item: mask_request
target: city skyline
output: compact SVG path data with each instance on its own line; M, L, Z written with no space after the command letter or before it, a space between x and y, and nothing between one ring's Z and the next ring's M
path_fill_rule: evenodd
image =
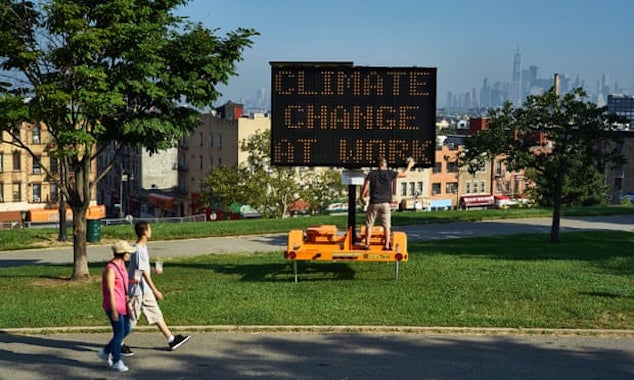
M521 71L537 66L539 78L552 80L555 72L574 81L578 78L591 93L607 83L613 90L615 85L625 93L634 93L634 72L631 68L634 56L629 37L634 31L634 25L628 16L634 12L634 2L623 0L607 0L599 4L588 0L537 1L522 3L500 0L458 0L447 2L396 0L388 2L373 0L326 0L319 2L301 2L289 0L216 0L212 2L193 0L178 12L214 30L219 37L239 27L255 28L261 35L254 38L254 46L244 52L244 60L237 65L238 76L230 78L228 86L218 87L223 94L216 104L257 96L255 92L264 90L270 97L270 61L351 61L360 66L413 66L438 68L438 107L445 105L448 93L461 94L480 91L486 79L490 84L512 82L514 55L519 52L522 57Z

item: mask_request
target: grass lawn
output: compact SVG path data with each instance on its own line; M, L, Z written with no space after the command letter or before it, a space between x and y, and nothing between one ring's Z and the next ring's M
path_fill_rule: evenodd
M283 233L293 229L303 229L311 225L330 224L345 230L348 222L346 214L336 216L318 216L278 219L252 219L212 222L168 223L152 223L154 234L164 240L168 240L205 237L275 233ZM548 209L529 208L529 209L414 212L394 212L392 218L392 224L396 226L435 223L443 223L535 217L552 217L552 210ZM18 230L0 230L0 250L16 250L30 248L43 248L63 245L72 246L73 234L72 229L68 230L68 241L63 243L57 242L58 228L29 228ZM562 213L563 217L601 215L634 214L634 205L622 206L563 208ZM133 229L130 225L103 225L101 229L101 243L108 243L118 239L135 240ZM357 225L362 225L364 218L364 213L357 213Z
M211 255L169 260L164 275L154 277L155 282L165 296L162 306L168 325L349 325L562 328L634 329L634 233L614 232L563 233L560 244L550 245L543 235L532 234L511 236L409 242L410 261L401 263L399 281L394 281L394 263L299 262L300 283L294 283L292 264L282 259L282 253ZM69 265L60 266L46 265L0 268L0 328L84 326L104 326L108 323L101 308L100 273L103 263L91 265L92 280L72 283L66 279L70 272Z

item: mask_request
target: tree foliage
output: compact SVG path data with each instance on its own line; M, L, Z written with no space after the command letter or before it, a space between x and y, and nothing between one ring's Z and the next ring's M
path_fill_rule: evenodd
M299 191L299 185L296 180L296 173L293 168L285 167L272 167L270 164L270 129L256 134L241 142L240 147L243 151L249 152L247 161L242 167L248 174L249 193L252 194L253 202L252 206L260 210L263 216L268 217L282 217L286 214L288 206L296 197L296 195Z
M117 148L140 145L152 153L167 147L199 125L200 117L197 108L209 107L219 95L217 84L225 84L235 72L235 64L242 59L242 51L251 45L255 30L239 28L220 38L200 23L192 23L174 13L176 8L187 4L188 0L53 0L36 2L0 0L0 68L4 79L0 84L0 127L12 137L3 143L13 144L28 150L25 143L14 140L13 128L21 122L43 123L51 134L53 140L48 155L58 161L63 176L51 176L73 211L74 266L73 279L89 277L86 254L86 212L97 183L108 171L93 173L92 164L102 148L111 143ZM43 165L42 169L50 175L49 168Z
M300 170L290 167L270 167L270 131L259 131L240 143L240 149L249 153L247 161L238 168L216 167L211 170L204 181L201 200L211 205L227 210L232 203L249 204L267 218L282 217L287 214L289 205L300 197L309 203L311 212L315 211L330 200L340 198L344 192L344 187L341 183L341 173L336 170L327 170L319 173L311 170Z
M304 176L303 180L304 184L301 188L299 195L301 199L305 200L309 205L309 210L311 214L319 212L324 213L328 204L332 201L342 199L347 196L347 186L342 184L341 172L337 170L327 170L325 171L317 171L307 172Z
M496 156L504 157L510 170L526 169L539 186L535 188L542 203L553 206L553 218L549 240L554 243L559 241L559 229L561 206L563 202L576 203L583 203L603 195L594 193L601 186L596 186L606 166L611 163L621 163L624 159L614 142L619 141L620 137L613 125L621 119L606 113L606 108L584 100L586 95L582 89L578 88L562 96L556 95L554 88L544 94L537 96L529 96L521 108L513 108L509 102L499 109L490 110L487 129L465 139L465 149L461 162L468 165L471 171L482 167L486 161ZM594 185L584 187L583 191L576 184L583 183Z
M212 168L203 181L201 188L201 201L209 206L213 208L224 210L229 210L232 203L246 204L251 203L244 190L245 181L244 177L237 168L233 168L228 166L219 166Z

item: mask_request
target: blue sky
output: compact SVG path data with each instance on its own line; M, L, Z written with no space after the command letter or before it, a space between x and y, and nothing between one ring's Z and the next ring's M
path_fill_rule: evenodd
M438 68L438 102L443 105L447 91L458 93L480 88L485 77L492 83L510 81L514 54L520 48L523 69L533 65L539 66L539 78L552 78L554 73L566 74L574 78L579 75L592 91L605 73L612 87L614 83L634 93L634 0L533 0L529 1L501 0L321 0L315 1L293 0L192 0L179 12L213 29L218 28L217 34L222 35L239 27L255 28L262 35L255 37L253 47L245 51L244 60L238 64L238 77L231 78L228 86L220 88L224 96L218 103L255 95L256 90L263 88L270 94L270 61L350 61L362 66L413 66Z

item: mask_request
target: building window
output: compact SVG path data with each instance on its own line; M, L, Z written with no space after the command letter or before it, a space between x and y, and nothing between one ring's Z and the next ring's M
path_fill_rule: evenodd
M0 203L3 203L4 201L4 183L0 182Z
M53 157L49 157L50 168L49 169L51 174L57 174L59 169L58 168L58 163L57 159Z
M13 142L17 142L20 141L21 136L21 132L19 128L15 127L17 128L13 128L10 133L11 133L12 140Z
M455 161L453 162L447 162L447 173L457 173L458 171L458 166L456 162Z
M618 178L614 178L614 186L615 190L619 191L622 190L622 186L623 178L617 177Z
M222 149L222 135L220 134L218 134L218 149Z
M502 163L501 161L497 161L496 163L495 170L495 174L498 176L502 176Z
M4 153L0 152L0 172L3 172L4 171L3 166L3 154Z
M479 192L478 186L478 182L476 181L474 181L473 184L473 193L476 194Z
M446 183L446 193L449 194L457 194L458 190L458 183L456 182L450 182Z
M32 165L33 169L32 173L35 174L41 174L40 157L36 156L34 158L33 156L33 161Z
M41 142L41 130L39 126L40 125L35 125L32 130L32 143L35 144L40 144Z
M35 203L41 203L41 192L42 188L41 184L37 184L35 183L33 184L32 185L32 202Z
M466 182L466 194L470 194L471 192L471 182Z
M409 192L410 196L414 196L415 194L415 182L410 182L409 185Z
M19 183L13 183L12 186L12 201L15 202L20 202L21 200L21 183L17 182Z
M199 142L200 147L203 147L204 142L203 141L203 133L201 132L199 133L200 143Z
M13 165L13 171L20 171L21 169L21 163L20 156L20 152L16 151L12 153Z
M202 171L203 167L203 157L201 154L199 157L199 167Z
M436 162L434 165L432 173L436 174L437 173L441 173L442 171L442 163L440 162Z
M486 185L485 181L481 181L480 186L481 189L479 190L483 193L486 193Z
M423 183L424 182L420 181L416 183L416 191L415 196L421 196L423 193Z
M403 182L401 184L401 188L400 195L401 197L405 197L407 194L407 183Z
M52 182L51 184L50 182L50 202L53 203L58 203L58 198L59 194L57 184Z
M432 183L432 195L437 195L441 194L441 183Z

